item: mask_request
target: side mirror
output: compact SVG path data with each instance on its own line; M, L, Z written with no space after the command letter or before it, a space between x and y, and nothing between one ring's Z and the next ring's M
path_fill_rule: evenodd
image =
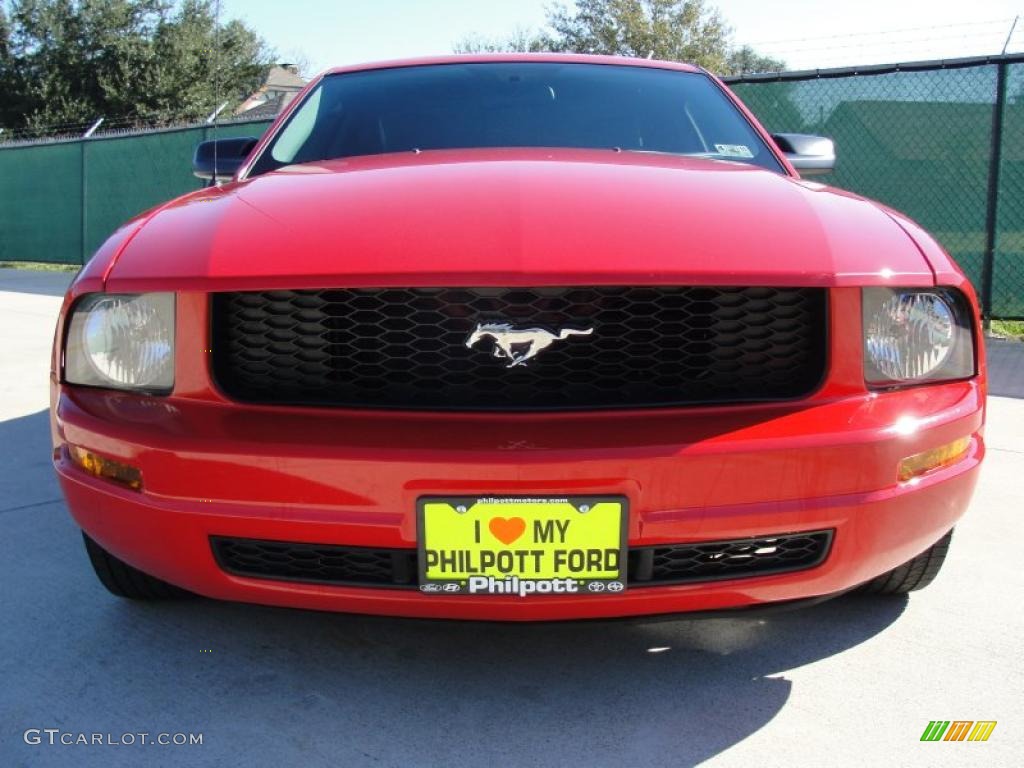
M194 175L202 179L214 182L228 180L236 173L259 140L253 137L227 138L211 140L202 142L196 147L192 163Z
M813 135L789 133L778 133L771 136L791 164L803 176L824 175L834 170L836 159L834 143L831 139Z

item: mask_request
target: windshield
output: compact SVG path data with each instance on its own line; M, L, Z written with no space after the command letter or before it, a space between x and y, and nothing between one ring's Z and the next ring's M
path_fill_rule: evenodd
M782 167L749 123L709 77L702 74L646 67L552 62L504 62L430 65L361 71L326 76L305 99L254 164L252 175L287 165L338 158L435 149L522 147L599 148L708 157L752 164L782 173Z

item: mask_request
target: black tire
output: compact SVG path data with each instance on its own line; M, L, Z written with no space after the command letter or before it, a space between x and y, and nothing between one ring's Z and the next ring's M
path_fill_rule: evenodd
M864 584L861 589L866 593L889 595L906 593L922 589L930 584L937 576L946 557L953 533L951 529L947 534L929 549L900 566Z
M109 553L83 532L85 547L94 570L99 580L110 593L119 597L138 600L162 600L192 597L190 593L147 574L127 564Z

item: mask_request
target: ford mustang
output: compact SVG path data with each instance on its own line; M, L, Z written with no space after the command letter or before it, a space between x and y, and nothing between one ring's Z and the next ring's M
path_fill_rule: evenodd
M696 66L625 58L518 54L421 59L333 69L312 81L261 138L219 137L197 146L192 167L209 185L137 216L115 232L85 266L67 293L58 324L51 372L53 463L96 574L113 594L141 600L189 595L311 609L423 617L512 620L614 617L802 604L858 588L882 595L920 589L935 578L975 485L984 451L985 372L976 296L960 269L922 228L896 210L805 178L834 168L832 141L802 134L768 134L723 82Z

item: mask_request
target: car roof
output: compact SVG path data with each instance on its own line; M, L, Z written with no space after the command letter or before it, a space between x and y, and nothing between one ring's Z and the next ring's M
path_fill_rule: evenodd
M484 54L454 54L373 62L335 67L325 70L324 75L366 70L444 64L469 63L535 62L559 62L646 67L691 72L702 72L700 68L688 63L618 56L550 53L488 53Z

